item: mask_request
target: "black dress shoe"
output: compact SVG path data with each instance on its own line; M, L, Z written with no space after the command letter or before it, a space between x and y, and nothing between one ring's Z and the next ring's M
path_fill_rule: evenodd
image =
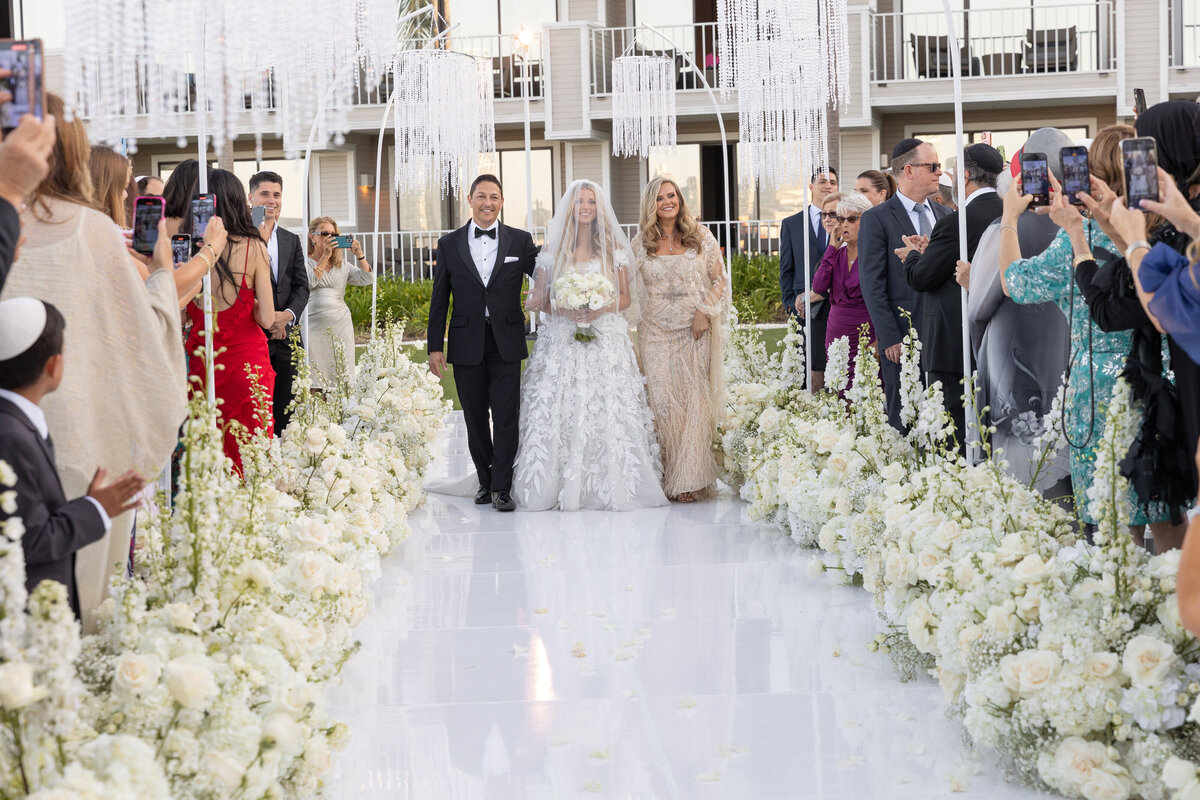
M477 492L474 499L475 504L483 505L491 502L491 493L490 489L484 488L481 487Z
M516 503L512 498L509 491L496 491L492 493L492 504L495 509L499 511L508 512L515 511L516 507Z

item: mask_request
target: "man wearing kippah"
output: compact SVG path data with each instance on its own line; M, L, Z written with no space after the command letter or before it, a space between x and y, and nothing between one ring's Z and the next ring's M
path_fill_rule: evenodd
M20 538L24 555L27 591L31 592L43 579L64 583L72 610L79 619L80 609L75 579L75 552L105 536L112 519L137 506L131 501L145 485L145 479L132 470L105 485L105 470L97 469L85 496L67 502L55 465L54 450L44 414L38 405L43 397L57 389L63 377L63 317L53 305L29 297L0 301L0 460L10 467L0 475L0 523L9 539Z
M966 147L964 155L965 198L961 199L958 210L942 218L934 227L926 247L912 237L905 237L906 244L897 254L903 261L906 280L910 288L922 294L923 316L916 321L922 341L922 366L929 382L941 381L945 406L954 421L960 451L964 450L967 439L963 392L962 293L954 277L960 253L959 212L966 215L967 262L971 261L982 235L1003 212L1003 201L996 192L997 177L1005 165L1003 157L996 149L983 142Z
M918 241L927 242L935 222L950 213L948 209L929 200L938 190L941 167L933 145L911 137L900 141L893 150L891 168L899 189L892 198L866 212L861 219L858 244L861 289L872 323L876 330L881 356L881 376L884 383L889 423L898 430L905 430L900 418L899 369L901 345L909 325L901 312L906 310L914 321L921 317L920 296L911 290L906 281L903 266L895 251L905 246L904 237L921 237Z

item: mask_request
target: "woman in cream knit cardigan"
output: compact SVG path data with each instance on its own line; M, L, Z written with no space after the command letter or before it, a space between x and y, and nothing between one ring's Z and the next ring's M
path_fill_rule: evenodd
M111 220L92 206L88 168L89 144L82 121L65 122L61 99L48 94L47 111L56 117L57 137L49 174L35 192L23 216L27 239L2 291L4 299L28 295L54 304L65 317L64 376L61 387L42 402L55 449L58 470L67 496L82 496L100 464L117 474L135 468L153 480L169 461L185 411L186 382L179 328L178 291L171 269L155 269L144 281ZM85 632L95 629L95 609L107 596L110 576L123 572L128 559L133 513L116 518L105 538L80 551L75 565Z

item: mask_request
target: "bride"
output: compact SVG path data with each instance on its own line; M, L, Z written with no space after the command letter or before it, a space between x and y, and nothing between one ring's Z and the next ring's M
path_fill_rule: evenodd
M661 463L642 376L636 362L628 330L640 313L632 249L600 187L591 181L576 181L568 187L552 222L536 266L526 308L540 313L543 324L523 377L518 448L513 489L519 507L529 510L631 510L668 504L660 485Z

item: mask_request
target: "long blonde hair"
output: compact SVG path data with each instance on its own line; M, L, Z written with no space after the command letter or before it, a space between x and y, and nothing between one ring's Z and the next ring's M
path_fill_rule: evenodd
M669 183L676 191L678 202L678 213L676 219L676 229L682 233L680 243L686 249L701 250L703 243L703 228L690 212L677 182L667 176L659 176L652 179L643 190L641 201L639 226L642 244L648 256L654 255L664 234L657 216L657 196L663 184Z
M308 227L307 255L312 258L314 251L313 236L323 224L327 224L333 227L335 235L340 235L340 229L335 220L329 216L321 216L311 220ZM331 259L330 268L338 266L337 259ZM336 254L336 250L333 250L329 255Z
M92 145L89 157L89 171L93 186L93 199L108 216L118 225L123 228L129 227L129 219L126 212L126 193L129 185L131 168L129 159L117 153L109 147L102 145Z
M66 118L64 101L58 95L46 93L46 112L55 117L56 139L50 161L49 172L32 194L29 203L37 219L49 222L49 200L59 200L99 210L95 203L89 165L90 146L85 125L77 116L70 120Z

